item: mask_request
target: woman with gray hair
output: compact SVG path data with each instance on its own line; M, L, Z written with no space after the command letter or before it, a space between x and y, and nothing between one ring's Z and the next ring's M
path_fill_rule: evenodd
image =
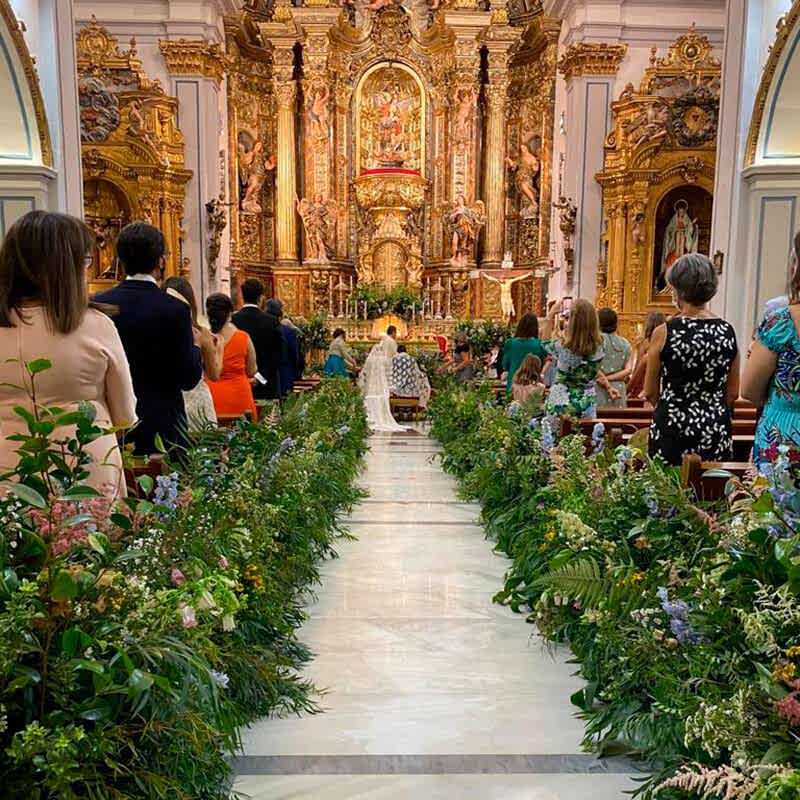
M735 332L731 324L709 312L708 304L717 292L717 275L709 258L699 254L687 254L676 262L667 276L679 313L668 322L658 327L651 338L645 383L645 396L655 407L650 433L649 451L651 457L659 457L668 464L679 466L685 454L699 454L704 460L730 460L732 447L731 422L732 408L739 393L739 355Z

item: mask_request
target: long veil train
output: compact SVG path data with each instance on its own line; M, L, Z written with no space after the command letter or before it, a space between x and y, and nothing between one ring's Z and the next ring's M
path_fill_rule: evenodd
M358 383L366 405L369 426L373 431L386 432L402 432L408 430L396 422L392 416L390 404L390 374L393 356L397 353L397 345L391 337L385 335L380 342L373 347L360 373Z

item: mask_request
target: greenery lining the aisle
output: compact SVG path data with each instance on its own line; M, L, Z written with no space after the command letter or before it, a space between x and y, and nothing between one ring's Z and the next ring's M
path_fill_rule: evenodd
M627 446L610 452L600 426L594 431L591 456L582 435L556 440L552 424L496 405L488 391L448 388L432 402L433 433L443 446L443 465L459 478L464 496L481 501L483 522L497 549L512 559L503 588L495 598L537 625L545 641L570 643L586 686L571 698L586 726L585 746L602 754L625 752L641 756L653 773L636 791L644 799L709 798L775 800L800 797L800 463L800 453L781 448L763 475L729 483L728 499L715 506L701 506L681 486L677 470L661 467Z
M333 541L344 533L337 519L362 495L354 484L365 448L367 429L362 400L347 382L329 381L316 393L291 402L280 419L205 433L168 476L139 478L144 499L131 499L116 506L82 483L84 468L70 469L63 457L66 451L81 455L86 444L101 435L90 406L74 414L40 407L35 416L24 413L30 432L18 441L23 454L10 492L0 500L0 780L8 800L221 800L230 796L230 770L225 756L237 751L240 726L266 715L316 711L311 684L298 672L311 655L296 637L309 587L318 581L317 561L334 555ZM48 366L45 361L27 365L32 375ZM65 426L77 426L75 435L64 435Z

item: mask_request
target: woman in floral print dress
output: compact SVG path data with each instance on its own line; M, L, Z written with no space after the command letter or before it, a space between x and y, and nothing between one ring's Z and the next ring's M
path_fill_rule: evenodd
M568 414L581 418L593 418L596 414L596 384L600 382L612 399L618 399L619 393L608 381L598 367L603 359L602 338L597 313L593 305L588 300L580 299L573 304L564 342L554 340L546 344L546 348L555 359L556 375L546 403L545 412L547 416L558 416Z
M763 409L757 426L754 450L755 463L774 459L777 447L784 444L799 446L800 442L800 273L797 254L800 250L800 232L795 237L794 249L790 261L788 304L775 304L767 313L757 332L743 377L743 396Z
M709 259L700 254L689 254L679 259L671 269L668 278L679 314L654 332L648 354L645 395L655 407L650 432L649 453L670 465L679 466L685 454L698 454L705 460L723 461L731 458L732 442L731 421L732 409L739 392L739 355L735 332L730 323L713 315L706 307L717 291L717 276Z

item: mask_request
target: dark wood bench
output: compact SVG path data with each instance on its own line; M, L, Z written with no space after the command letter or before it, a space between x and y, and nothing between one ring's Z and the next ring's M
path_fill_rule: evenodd
M748 461L723 462L702 461L700 455L686 455L683 460L681 471L681 479L684 486L693 490L695 495L699 500L708 501L717 500L725 496L726 487L732 478L742 479L752 467Z
M397 421L417 421L423 419L426 415L425 409L420 406L419 398L411 398L392 396L390 399L390 406L392 414Z

